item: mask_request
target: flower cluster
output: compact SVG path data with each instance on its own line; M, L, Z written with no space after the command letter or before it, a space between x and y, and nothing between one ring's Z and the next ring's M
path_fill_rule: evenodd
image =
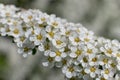
M54 15L49 15L38 10L28 9L30 10L24 10L16 7L12 5L6 5L0 4L0 35L3 36L7 36L12 37L14 42L15 42L18 47L18 53L23 55L23 57L27 57L28 55L35 54L37 50L41 52L42 55L43 53L44 58L43 62L43 66L48 67L56 67L61 68L62 71L65 76L66 80L74 80L78 79L83 80L88 80L92 79L97 80L118 80L120 77L120 45L119 41L115 40L111 40L100 37L95 36L93 32L88 30L80 24L76 24L69 22L68 22L64 19L59 18Z

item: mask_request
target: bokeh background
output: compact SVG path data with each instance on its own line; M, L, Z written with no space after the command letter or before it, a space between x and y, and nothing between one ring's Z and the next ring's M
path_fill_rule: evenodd
M97 36L101 36L112 39L116 39L120 40L120 0L0 0L0 3L9 4L13 4L19 7L27 9L32 8L32 9L36 8L42 10L40 11L46 12L49 14L55 14L60 17L63 18L67 19L68 21L76 23L80 23L90 30L94 31ZM42 58L40 52L38 52L35 56L31 56L26 59L22 58L21 55L17 54L17 48L15 44L13 43L12 43L11 39L3 37L0 37L0 80L64 80L64 76L62 75L60 70L55 68L53 69L48 68L44 68L41 64L41 60Z

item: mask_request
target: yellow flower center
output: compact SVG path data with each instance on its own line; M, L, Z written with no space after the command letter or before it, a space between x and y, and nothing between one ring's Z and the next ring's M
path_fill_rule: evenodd
M115 68L116 65L113 63L109 64L111 65L111 67Z
M109 70L107 69L103 72L105 72L105 74L109 74Z
M42 28L44 27L44 24L39 24L39 27Z
M64 66L67 62L67 60L63 59L62 62L62 63Z
M27 17L29 18L27 19L31 19L30 20L34 17L31 15Z
M77 37L73 40L78 43L79 41L80 43L80 39Z
M70 31L66 31L65 34L68 35L70 34Z
M80 32L80 29L75 30L78 32Z
M19 34L19 30L17 28L13 30L14 35L15 34Z
M108 59L104 58L103 61L106 65L108 63Z
M28 46L27 48L26 46L24 49L24 52L28 52L29 50Z
M56 51L56 56L61 56L61 52L60 51Z
M61 45L63 42L59 40L56 40L57 45Z
M90 70L91 72L95 72L96 70L96 68L95 67L91 67Z
M49 35L52 39L54 37L54 33L51 31L52 32L48 32Z
M58 23L57 22L53 22L52 25L53 27L57 27L58 25Z
M83 69L81 72L84 76L86 73Z
M71 50L67 47L65 47L64 52L67 52Z
M108 49L107 52L108 54L112 54L113 51L110 49Z
M93 62L96 62L97 60L96 56L95 58L92 59Z
M8 28L7 27L6 32L10 32L10 29Z
M89 60L85 57L83 57L83 60L86 64L88 61Z
M23 37L20 37L20 41L22 41L22 43L25 39L24 35Z
M45 50L49 50L50 48L49 44L47 44L44 46Z
M107 80L105 78L101 77L100 80Z
M10 13L8 12L4 15L9 16L10 16Z
M41 17L41 21L45 22L46 18L43 17L42 19Z
M74 70L74 68L72 67L70 67L68 68L70 72L73 72Z
M36 36L38 40L41 40L42 39L42 35L40 34Z
M22 27L23 31L26 31L27 29L27 27Z
M76 53L77 56L81 55L82 51L82 50L77 49L75 53Z
M93 53L92 52L92 49L88 49L87 52L89 54Z
M34 34L34 30L32 30L31 33Z
M53 61L53 58L52 57L48 57L48 61L51 62Z
M13 23L16 27L18 22L15 21Z
M84 39L85 42L89 42L91 40L87 38Z
M120 53L117 53L116 56L120 58Z

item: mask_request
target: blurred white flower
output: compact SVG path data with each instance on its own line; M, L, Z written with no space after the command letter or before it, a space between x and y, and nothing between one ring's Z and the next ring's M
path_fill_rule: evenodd
M40 11L36 9L22 10L24 9L16 8L15 6L11 5L6 6L2 4L0 4L0 36L8 36L12 37L14 41L17 45L19 54L23 55L23 57L27 57L28 55L35 54L38 49L41 52L42 56L42 62L43 66L52 68L53 66L57 67L61 69L64 75L67 80L77 80L75 79L82 80L94 80L92 79L99 80L119 80L120 78L120 42L117 40L112 40L101 37L95 36L93 32L86 29L83 25L70 22L68 22L64 19L59 18L54 15L49 15Z

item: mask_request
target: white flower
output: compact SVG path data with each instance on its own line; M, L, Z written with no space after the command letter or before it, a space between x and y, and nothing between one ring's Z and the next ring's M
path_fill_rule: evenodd
M94 41L94 35L93 37L94 33L91 31L89 31L83 34L81 34L81 37L80 37L82 41L85 41L83 42L87 44L88 43L93 43ZM83 35L84 35L84 36L83 37Z
M39 12L38 16L35 17L35 21L36 19L37 23L42 24L47 22L49 17L50 16L45 13Z
M114 44L116 43L114 43L110 41L108 42L104 45L104 46L100 48L101 52L105 52L103 53L109 57L112 57L114 53L115 55L116 51L120 48Z
M25 36L23 35L21 36L20 36L14 39L14 43L15 41L18 47L24 46L23 45L23 43L27 40Z
M10 33L10 28L7 26L3 26L5 27L0 28L1 35L4 36L11 34Z
M42 43L38 46L38 50L41 51L45 51L45 48L43 44Z
M99 69L95 66L89 66L91 67L87 67L85 70L86 73L91 74L89 75L93 78L95 78L97 74L101 74L100 73Z
M64 73L66 77L70 79L71 78L76 76L75 67L71 66L64 66L62 69L63 75Z
M30 41L33 41L35 45L38 45L44 42L45 40L45 36L44 35L46 34L44 30L36 29L35 28L33 35L30 36Z
M35 50L38 50L43 53L42 61L43 66L54 67L54 66L62 69L62 71L65 76L67 80L72 80L76 79L80 80L94 80L92 79L99 80L119 80L120 76L120 42L117 40L112 40L101 37L95 36L93 32L86 29L83 25L79 24L75 24L70 22L68 22L64 19L59 18L54 15L49 15L38 10L34 9L25 10L17 8L16 7L11 5L7 6L0 4L0 36L8 36L12 37L18 48L18 53L23 55L23 57L27 57L28 55L33 53L37 51Z
M50 26L54 28L60 28L61 25L62 27L61 20L60 18L56 18L55 15L50 15L50 16L47 22L48 26Z
M8 34L14 37L18 37L24 34L24 33L20 27L22 26L19 26L17 27L12 28L14 27L10 27L10 34Z
M91 44L87 44L87 46L85 46L84 51L85 51L85 55L89 56L90 57L95 56L93 55L97 54L97 50L98 51L96 47L94 46L96 45Z
M72 33L73 32L72 29L73 31L73 26L70 24L67 23L62 27L60 29L61 36L62 35L69 37ZM71 26L69 27L66 26Z
M89 57L87 56L83 56L82 59L79 60L79 61L83 67L87 67L89 65L88 61L89 63L88 59L89 61Z
M50 40L52 40L57 32L58 32L58 29L52 29L52 27L48 26L47 26L45 30L46 30L47 34L46 32L46 37Z
M71 58L77 58L80 57L78 58L82 57L83 53L83 49L80 47L71 47L71 53L69 54Z
M64 48L66 45L65 40L66 42L66 38L64 36L58 35L56 34L52 40L52 43L56 48L61 49L59 48Z
M119 62L120 60L120 51L116 51L113 55Z
M35 47L33 43L29 43L31 42L28 40L26 40L22 46L18 47L18 53L23 55L23 57L27 57L27 56L32 54L32 51L34 48Z
M116 62L114 60L110 60L112 59L105 56L101 56L98 62L98 65L99 63L102 67L111 68L111 69L116 67Z
M114 76L114 71L111 69L105 68L105 69L101 71L101 76L102 74L104 78L107 79L108 79Z
M28 23L32 21L33 19L34 21L34 13L33 15L32 10L30 10L23 12L21 15L21 17L25 23Z
M24 28L28 30L25 30L25 37L29 38L31 35L34 35L34 31L33 28L31 28L27 29L26 27Z
M98 62L100 57L96 55L92 56L89 58L89 65L92 66L99 65L99 63Z
M61 58L64 58L68 55L66 53L62 51L57 50L54 52L50 52L50 57L54 57L55 59L55 61L59 62L63 59Z
M106 79L102 76L100 74L100 77L99 75L97 79L96 77L96 80L108 80ZM109 80L110 80L110 79L109 78Z
M44 60L42 63L42 65L45 67L49 67L47 66L52 67L54 66L54 58L49 56L45 57L44 57L43 61Z
M78 34L75 33L69 36L69 41L70 39L71 44L76 46L80 44L81 42L80 38Z

